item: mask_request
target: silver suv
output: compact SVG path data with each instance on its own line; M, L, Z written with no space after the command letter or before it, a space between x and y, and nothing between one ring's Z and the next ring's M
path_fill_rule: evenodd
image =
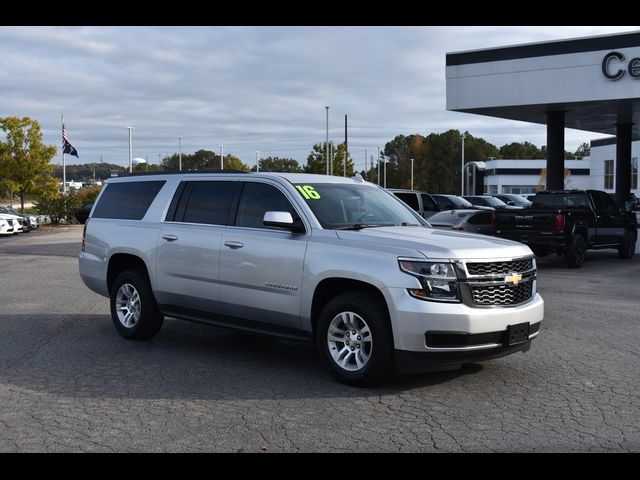
M536 289L536 263L527 245L488 236L437 230L386 190L362 180L320 175L225 172L133 176L110 179L98 198L85 225L79 263L81 279L92 290L110 299L113 322L120 335L132 339L147 339L159 332L165 316L287 337L315 341L325 364L340 381L354 385L373 385L397 371L453 370L466 363L494 358L529 349L531 340L537 336L543 316L543 301Z

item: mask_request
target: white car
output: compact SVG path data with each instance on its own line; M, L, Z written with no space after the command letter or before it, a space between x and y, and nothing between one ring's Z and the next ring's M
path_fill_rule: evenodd
M14 215L4 214L0 214L0 221L4 220L7 224L7 227L4 228L0 227L0 234L15 234L23 231L22 225L18 219L18 217ZM11 229L11 231L8 230Z
M0 219L0 235L10 235L14 233L13 229L14 230L12 221L7 219L1 218Z

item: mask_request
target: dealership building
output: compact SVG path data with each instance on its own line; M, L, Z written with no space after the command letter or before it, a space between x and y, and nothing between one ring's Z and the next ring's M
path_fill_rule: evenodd
M628 33L451 53L446 55L447 110L543 124L547 127L547 160L492 160L477 163L471 170L477 173L475 189L482 184L488 193L498 192L527 193L523 187L531 188L540 185L550 189L575 188L593 188L614 193L619 204L623 205L633 191L638 196L638 143L632 142L640 138L640 32ZM612 135L607 139L591 141L591 157L580 160L565 160L564 129L569 128Z

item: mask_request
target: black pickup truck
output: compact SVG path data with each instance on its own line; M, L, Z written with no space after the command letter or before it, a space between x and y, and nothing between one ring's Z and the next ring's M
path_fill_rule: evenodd
M630 258L634 257L637 234L636 214L624 212L606 192L595 190L562 190L560 191L543 191L536 194L530 207L517 211L496 211L496 235L503 238L519 241L528 245L537 256L544 256L553 252L563 256L570 267L579 267L583 264L586 250L591 249L617 248L620 258Z

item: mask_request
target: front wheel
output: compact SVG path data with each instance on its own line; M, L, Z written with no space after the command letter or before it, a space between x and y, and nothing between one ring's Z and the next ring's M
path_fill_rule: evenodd
M372 386L390 377L394 370L392 330L385 305L377 296L367 292L348 292L333 298L320 313L316 335L317 344L323 361L337 379L346 384L358 386Z
M116 330L123 336L130 339L142 340L150 338L160 331L164 318L160 312L154 297L146 274L137 270L129 270L119 274L115 280L111 289L110 302L112 318Z

